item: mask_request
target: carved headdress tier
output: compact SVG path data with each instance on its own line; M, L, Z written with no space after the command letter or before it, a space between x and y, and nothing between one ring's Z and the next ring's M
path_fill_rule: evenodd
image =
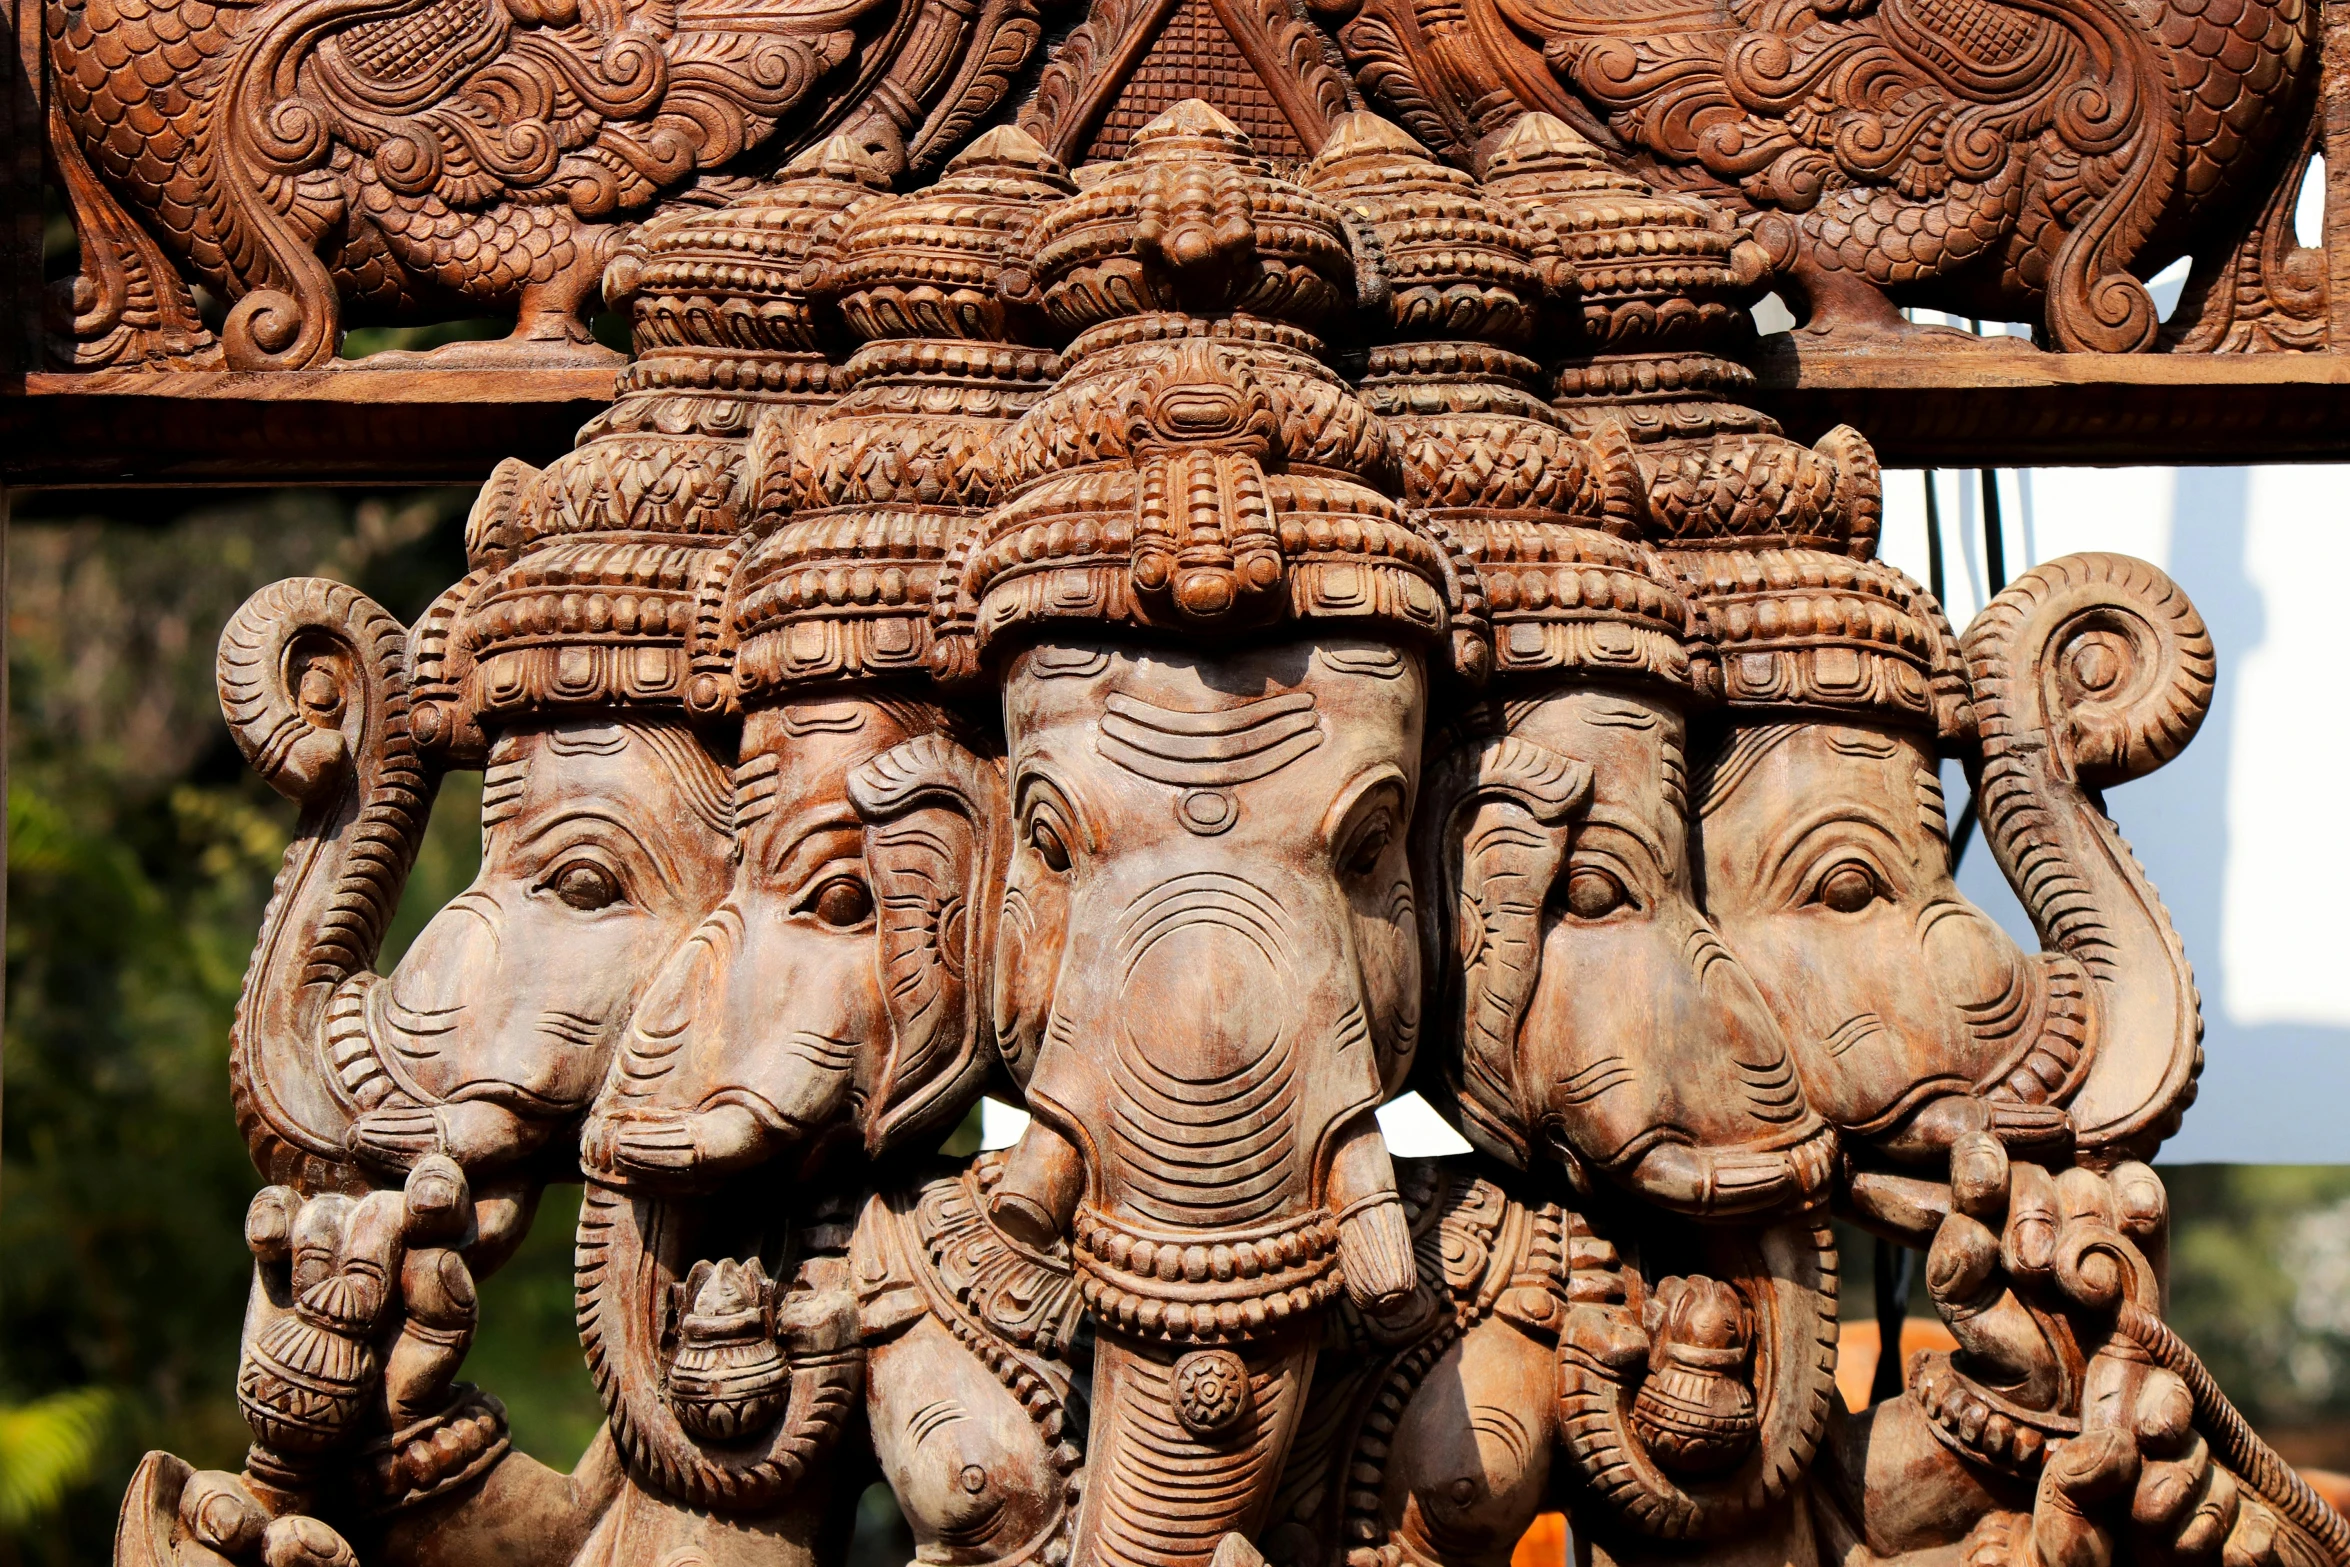
M1057 355L1018 340L1041 323L1040 298L1027 267L1039 215L1076 189L1058 163L1024 131L1003 126L980 137L926 190L873 203L852 217L807 269L818 292L831 298L860 344L842 373L850 388L839 404L764 448L757 483L760 537L736 577L729 635L735 640L733 686L738 700L755 703L785 689L838 680L925 675L934 591L945 555L977 522L997 490L997 434L1038 400L1061 371Z
M1384 342L1373 345L1361 395L1399 435L1405 498L1477 563L1476 584L1492 623L1496 674L1646 676L1686 684L1691 670L1684 640L1689 618L1682 594L1652 553L1630 539L1642 508L1642 475L1621 429L1606 421L1580 436L1534 392L1541 368L1517 350L1530 345L1541 307L1573 274L1561 257L1513 207L1490 198L1469 175L1440 163L1401 129L1371 114L1342 119L1302 179L1369 230L1388 289Z
M941 607L938 667L949 678L973 674L988 644L1015 628L1082 621L1217 639L1262 632L1285 621L1343 622L1424 642L1444 638L1464 600L1463 563L1392 498L1400 491L1394 435L1322 358L1323 342L1309 330L1348 303L1356 270L1343 218L1316 195L1274 176L1230 122L1204 102L1185 101L1137 132L1134 152L1044 217L1036 232L1036 277L1052 320L1080 331L1065 378L1000 439L994 461L1002 496L960 561L955 600ZM1483 648L1462 645L1455 661L1474 668Z
M1352 296L1354 263L1339 214L1296 185L1276 177L1230 120L1202 100L1180 102L1134 134L1132 155L1109 166L1084 193L1049 215L1039 231L1036 264L1054 320L1073 330L1152 311L1243 313L1313 329L1346 307Z
M752 433L763 415L800 416L833 397L834 371L823 354L801 273L811 248L829 227L887 185L880 167L855 143L835 137L794 161L781 183L720 208L674 210L649 225L613 267L612 296L630 303L638 357L622 378L620 401L582 429L577 447L540 471L509 458L481 494L467 528L469 574L430 608L412 633L418 739L474 760L486 749L485 727L525 713L683 709L707 716L723 709L723 692L695 666L694 645L713 641L715 613L750 515L747 474Z
M621 393L651 391L830 394L835 373L822 351L817 318L801 275L820 240L849 213L887 189L888 173L861 145L837 135L794 158L778 182L718 208L675 208L653 219L624 245L606 274L605 289L614 304L631 304L635 357L621 375Z
M1769 261L1760 246L1742 236L1728 211L1696 199L1666 193L1611 165L1572 126L1550 114L1528 113L1514 122L1497 143L1486 167L1486 190L1519 210L1538 232L1543 259L1571 269L1571 315L1579 336L1573 351L1581 356L1719 354L1735 350L1752 335L1746 307L1763 292ZM1606 396L1609 387L1590 386L1584 390Z
M1704 681L1734 709L1847 712L1928 729L1947 742L1971 735L1975 723L1957 640L1934 598L1898 568L1875 559L1876 471L1863 440L1842 429L1823 441L1820 455L1839 460L1839 482L1850 490L1867 490L1833 518L1850 528L1840 538L1796 533L1757 537L1738 531L1736 507L1689 508L1659 540L1702 611L1707 651Z

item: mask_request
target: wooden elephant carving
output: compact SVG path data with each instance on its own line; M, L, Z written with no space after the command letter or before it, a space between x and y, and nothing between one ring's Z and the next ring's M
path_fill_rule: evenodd
M842 1567L864 1487L890 1486L924 1567L1503 1567L1540 1509L1564 1510L1582 1566L2350 1567L2350 1525L2256 1436L2162 1317L2167 1201L2149 1161L2192 1101L2201 1034L2185 951L2099 793L2175 757L2210 704L2214 649L2180 587L2139 561L2076 555L2028 571L1963 632L1878 552L1883 476L1858 430L1798 442L1742 399L1775 202L1812 224L1990 201L1981 240L2074 336L2129 327L2127 269L2173 210L2130 180L2234 179L2163 163L2143 16L1969 13L1968 47L2077 88L2028 146L1907 97L1848 137L1833 103L1799 112L1884 179L1833 176L1766 113L1714 114L1721 73L1818 83L1768 18L1615 37L1606 18L1461 9L1097 3L1063 40L1018 122L895 161L938 177L900 190L860 134L1011 65L956 47L1027 12L983 4L923 40L875 37L891 6L769 19L777 94L835 92L843 126L753 189L711 186L619 243L638 350L619 401L548 467L501 466L468 523L469 571L410 630L338 583L264 589L223 636L222 704L244 753L303 810L236 1017L234 1107L267 1182L247 1220L256 1273L237 1386L256 1443L236 1476L152 1454L125 1503L118 1567ZM496 1398L458 1381L494 1268L553 1180L585 1182L574 1254L578 1336L607 1424L569 1475L515 1452ZM1954 1339L1865 1412L1839 1400L1839 1220L1923 1255L1926 1297ZM1748 220L1521 98L1623 84L1669 58L1709 158L1740 169ZM386 974L376 958L441 769L485 769L483 869ZM2040 938L2029 953L1957 893L1941 777L1953 762ZM1413 100L1427 146L1362 103L1406 94L1399 64L1350 99L1315 16L1361 61L1405 23L1475 102ZM1862 6L1794 29L1860 71L1957 24ZM688 4L659 41L628 34L596 57L693 91L690 34L752 21ZM1380 1116L1413 1088L1472 1145L1458 1159L1394 1159ZM2229 69L2283 90L2297 22L2249 7ZM1008 1148L944 1158L983 1094L1027 1110ZM492 19L511 48L601 37L588 13ZM335 17L288 80L377 36ZM342 175L364 187L406 154L388 129ZM786 68L817 19L843 80ZM2097 141L2097 190L2034 217ZM1491 82L1499 38L1551 76ZM1175 88L1214 75L1227 112Z

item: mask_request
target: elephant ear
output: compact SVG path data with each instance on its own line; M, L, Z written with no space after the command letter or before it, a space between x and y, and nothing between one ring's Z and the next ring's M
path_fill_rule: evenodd
M999 768L941 734L906 741L859 766L849 778L849 795L865 824L865 852L876 895L880 977L893 1028L891 1042L869 1097L865 1129L868 1151L876 1155L919 1135L940 1131L965 1112L991 1067L985 963L992 946L996 896L1008 855L1007 793Z
M1523 1169L1529 1157L1528 1124L1516 1067L1517 1035L1539 977L1542 909L1570 849L1573 815L1588 799L1592 782L1589 766L1527 740L1494 737L1452 753L1432 773L1416 851L1420 883L1431 890L1429 916L1423 926L1438 1015L1451 1018L1460 1058L1446 1061L1444 1090L1470 1139L1495 1156Z

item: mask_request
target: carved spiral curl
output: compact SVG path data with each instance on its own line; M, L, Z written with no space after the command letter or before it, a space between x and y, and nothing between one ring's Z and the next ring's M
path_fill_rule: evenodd
M332 355L335 335L330 283L325 283L327 309L305 304L299 295L274 288L255 289L239 300L226 317L222 333L224 352L231 370L268 372L309 368ZM318 267L320 279L325 278L324 267Z
M2182 945L2136 857L2103 812L2095 790L2142 776L2173 758L2194 737L2212 701L2214 658L2208 631L2180 588L2153 566L2124 556L2082 553L2030 571L1992 602L1962 639L1981 739L1980 816L1990 845L2048 947L2078 959L2093 981L2099 1009L2098 1058L2072 1107L2083 1149L2148 1157L2192 1099L2201 1057L2199 1006Z
M2062 314L2063 332L2079 338L2081 346L2096 352L2138 352L2153 345L2162 321L2149 290L2133 276L2123 272L2111 272L2086 284L2077 302Z
M2086 787L2104 788L2140 777L2171 761L2191 741L2210 708L2216 661L2208 630L2184 592L2162 572L2144 561L2113 554L2075 554L2041 566L2016 581L1969 627L1962 644L1982 713L1986 749L1984 787L1992 805L2018 741L2028 730L2045 729L2061 763Z
M409 735L404 626L354 588L316 578L294 578L264 587L243 605L222 633L217 682L223 714L239 751L272 788L303 806L302 818L275 883L232 1027L231 1084L237 1119L258 1167L273 1180L310 1186L341 1184L345 1177L340 1101L313 1044L331 996L373 964L421 839L433 789Z

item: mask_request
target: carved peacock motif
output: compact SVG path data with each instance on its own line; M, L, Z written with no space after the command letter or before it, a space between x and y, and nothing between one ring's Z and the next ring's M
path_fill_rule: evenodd
M1906 330L1898 307L1918 304L1984 318L2033 320L2046 347L2131 352L2155 347L2162 322L2142 279L2182 254L2230 244L2291 150L2314 93L2317 6L2305 0L1467 0L1338 0L1328 13L1362 82L1432 148L1475 166L1523 107L1556 113L1661 186L1724 201L1768 247L1811 331L1832 338Z
M984 0L968 6L889 0L69 0L46 7L60 168L81 218L85 273L73 300L66 356L81 364L165 359L259 369L317 367L335 356L342 328L359 321L518 310L518 327L505 343L452 345L442 356L505 365L617 361L589 337L583 318L622 227L662 198L720 201L800 147L839 133L859 139L889 171L934 169L1002 97L1039 37L1031 0ZM199 341L183 274L233 303L217 346Z

